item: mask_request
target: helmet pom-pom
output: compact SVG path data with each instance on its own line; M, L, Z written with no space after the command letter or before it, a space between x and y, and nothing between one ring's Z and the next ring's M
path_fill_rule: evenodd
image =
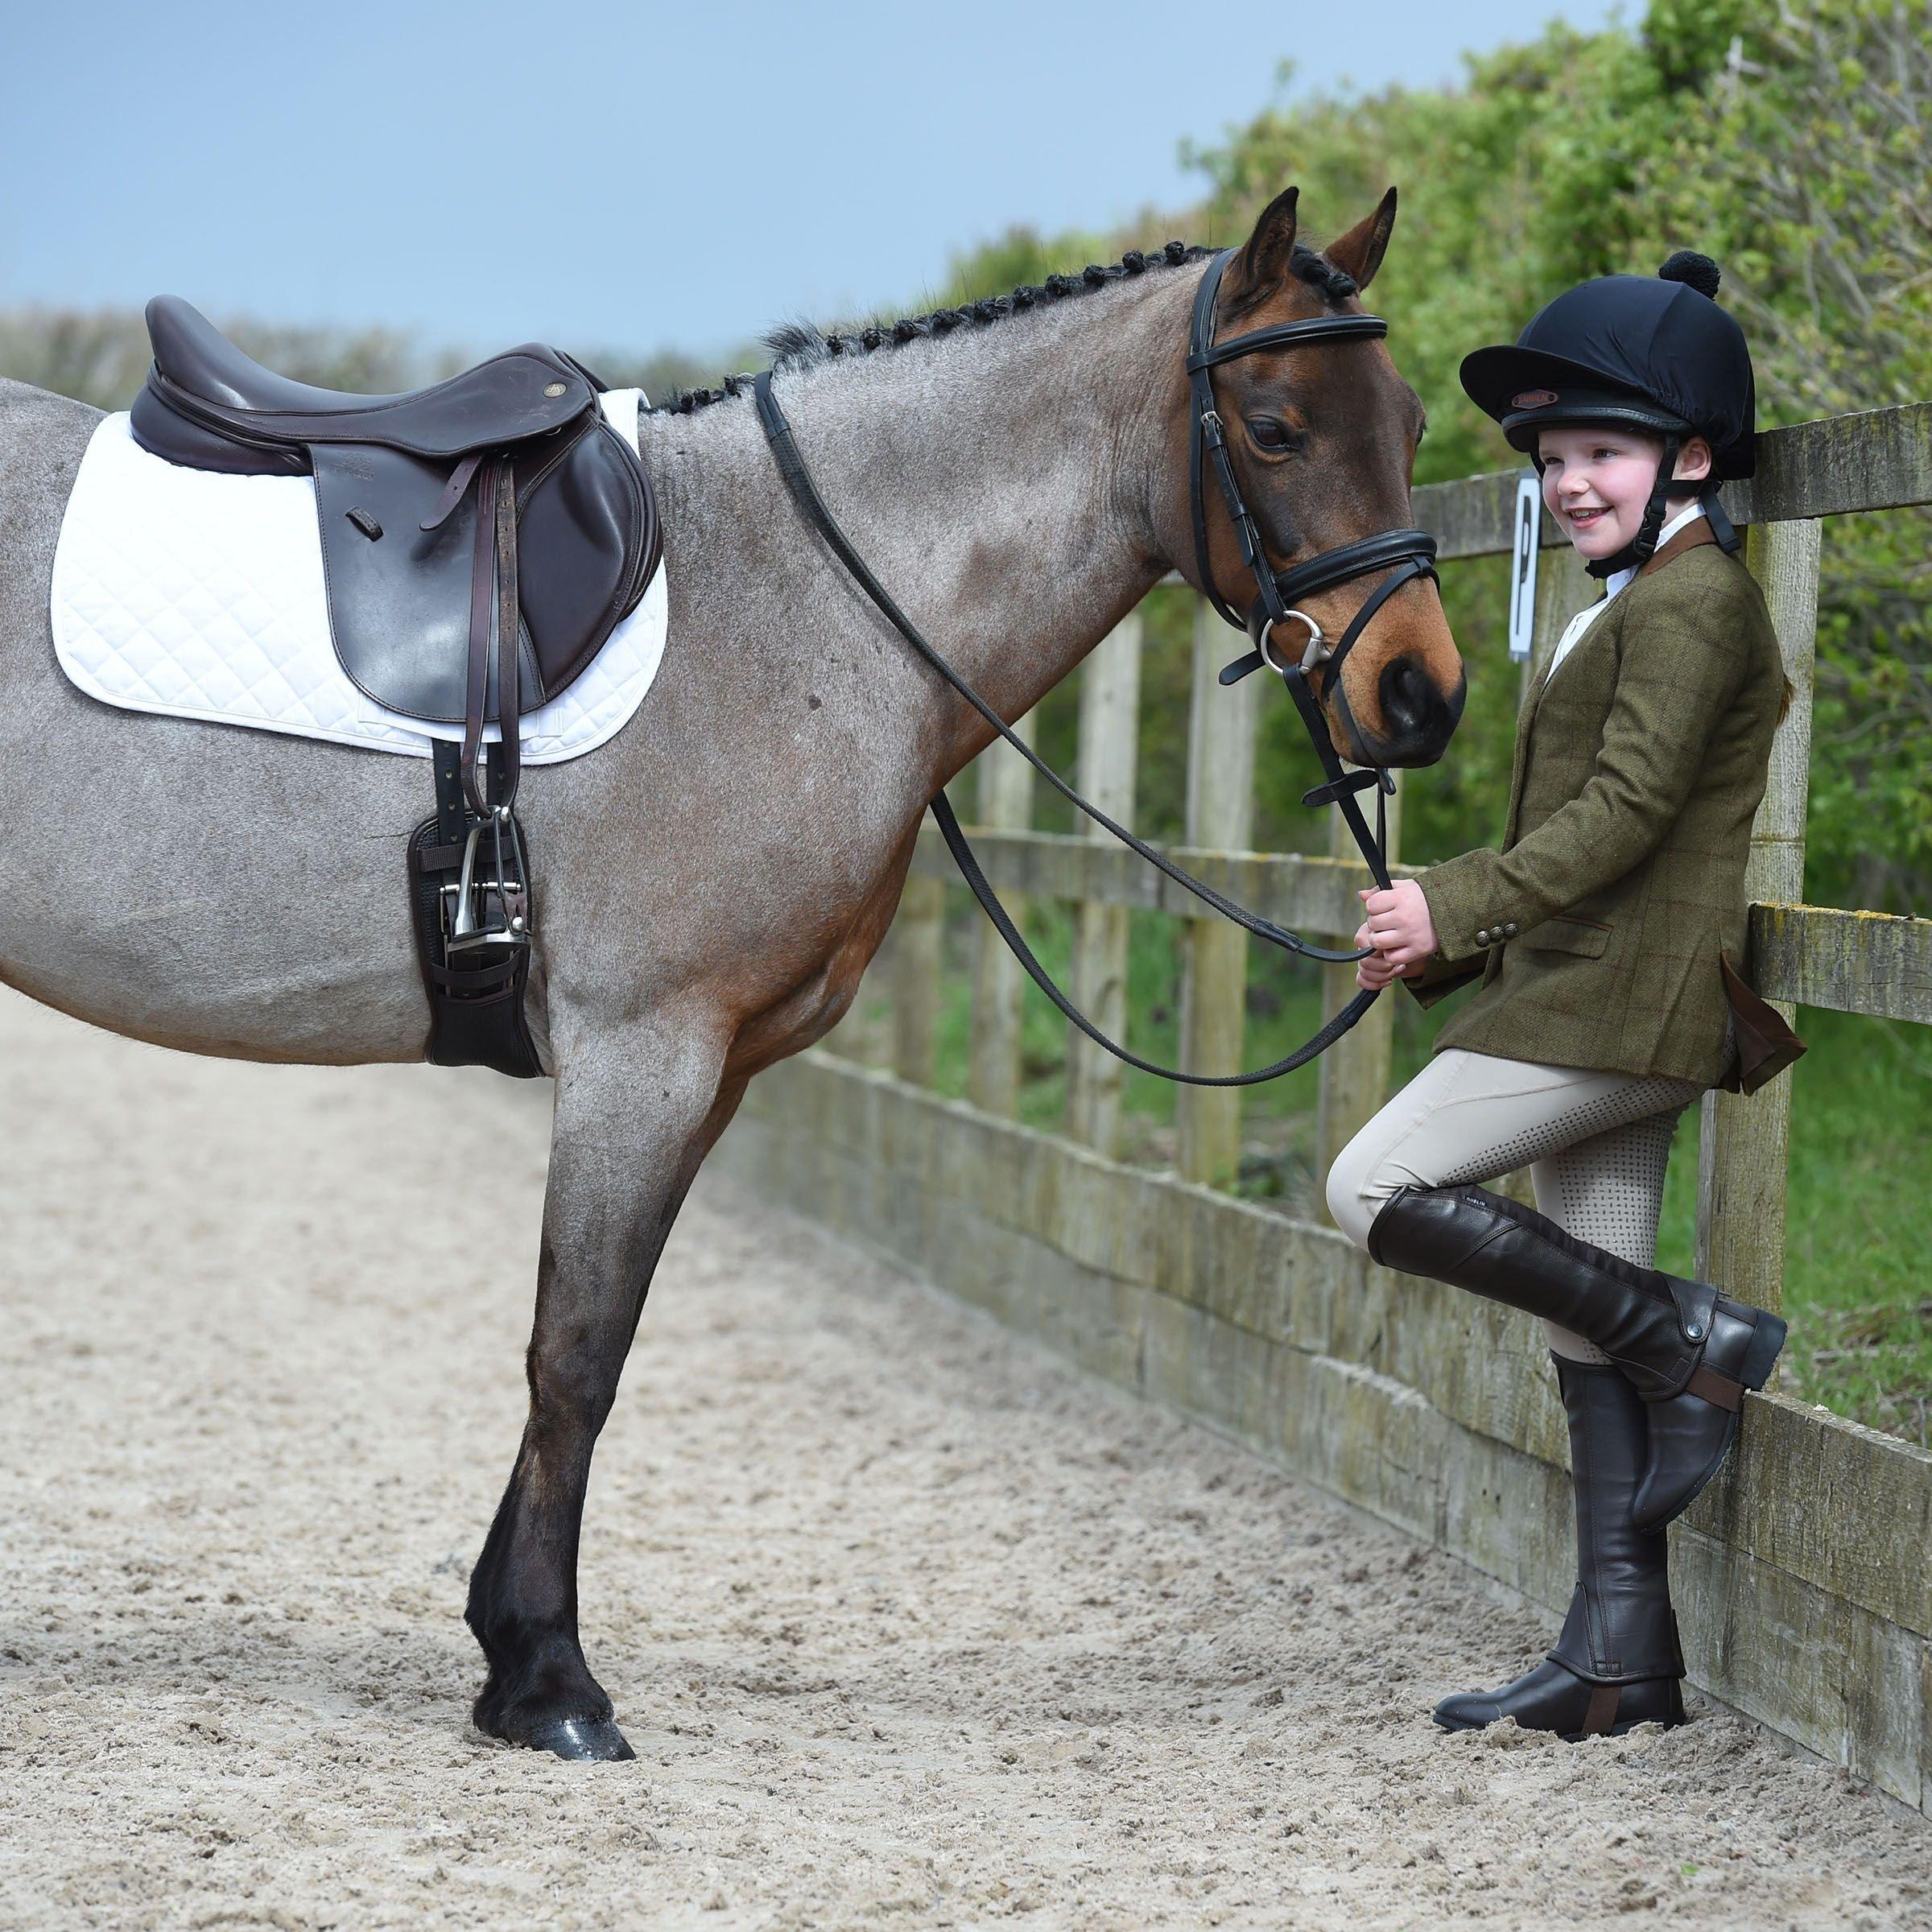
M1684 283L1710 299L1715 299L1720 283L1720 270L1712 258L1695 251L1682 249L1674 253L1658 268L1658 278Z

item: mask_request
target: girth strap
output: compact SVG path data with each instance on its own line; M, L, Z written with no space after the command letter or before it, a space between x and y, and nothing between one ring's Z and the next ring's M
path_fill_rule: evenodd
M409 848L409 871L418 959L431 1019L426 1057L440 1065L483 1065L515 1078L533 1078L543 1071L523 1011L530 964L529 947L518 946L493 963L449 964L446 912L448 896L458 885L469 833L478 821L470 809L460 745L439 738L431 745L437 811L413 833ZM493 743L485 749L481 774L485 801L502 797L506 747ZM526 857L518 886L528 888Z

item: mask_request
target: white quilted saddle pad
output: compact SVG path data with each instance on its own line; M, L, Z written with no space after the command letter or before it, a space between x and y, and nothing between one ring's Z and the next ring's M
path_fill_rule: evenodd
M60 665L73 683L92 697L124 708L248 727L427 758L433 738L460 740L462 724L431 724L382 708L357 689L339 665L330 635L313 483L308 477L237 476L184 468L151 455L134 442L125 413L106 416L90 440L65 511L52 580L52 628ZM613 737L642 703L662 657L667 618L665 572L661 567L637 609L618 625L594 662L560 696L521 719L522 758L526 763L559 762L585 753ZM621 389L601 397L607 418L635 444L641 391Z

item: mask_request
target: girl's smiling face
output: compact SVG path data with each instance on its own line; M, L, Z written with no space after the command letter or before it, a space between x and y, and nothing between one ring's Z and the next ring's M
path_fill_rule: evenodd
M1662 437L1620 426L1550 426L1538 431L1538 452L1542 462L1542 493L1546 507L1581 555L1592 560L1614 555L1633 541L1639 531L1663 451ZM1709 474L1710 447L1701 436L1686 439L1676 466L1676 479L1690 482Z

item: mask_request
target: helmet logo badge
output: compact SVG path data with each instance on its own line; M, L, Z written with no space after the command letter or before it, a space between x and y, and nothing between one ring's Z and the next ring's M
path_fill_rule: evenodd
M1529 410L1554 404L1559 401L1558 392L1546 389L1534 389L1518 393L1512 398L1510 406L1513 410Z

